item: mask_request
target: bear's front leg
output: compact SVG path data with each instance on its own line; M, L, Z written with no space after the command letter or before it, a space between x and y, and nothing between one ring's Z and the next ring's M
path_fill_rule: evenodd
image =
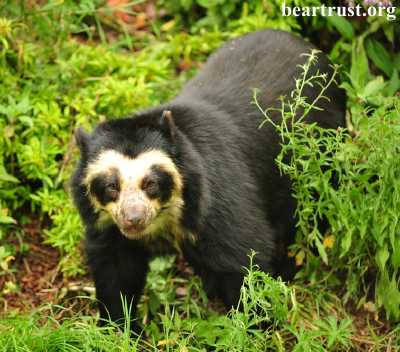
M130 310L131 326L132 331L138 330L137 322L134 321L136 317L136 307L145 285L146 275L148 270L149 254L140 242L126 239L120 235L118 230L114 229L114 231L106 231L87 234L86 249L88 264L92 273L96 288L96 296L98 300L100 315L100 324L103 324L110 320L122 325L125 321L122 300L126 301L128 310Z

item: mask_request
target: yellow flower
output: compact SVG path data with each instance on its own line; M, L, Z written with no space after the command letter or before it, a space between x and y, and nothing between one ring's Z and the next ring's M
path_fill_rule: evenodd
M329 248L329 249L333 248L333 247L335 240L335 236L333 235L329 235L324 238L323 243L324 248Z

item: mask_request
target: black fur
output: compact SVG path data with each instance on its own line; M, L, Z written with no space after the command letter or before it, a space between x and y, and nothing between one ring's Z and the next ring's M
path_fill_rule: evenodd
M86 228L86 246L88 261L94 277L98 299L105 305L100 308L102 318L107 317L106 308L114 321L122 317L120 292L136 305L143 288L151 252L151 243L129 240L123 237L115 225L98 231L94 225L96 216L81 183L85 173L85 167L101 150L110 148L132 157L147 149L161 149L173 159L184 179L183 194L184 203L182 227L196 236L197 242L185 241L182 245L184 255L203 279L207 293L221 297L228 307L237 303L245 268L249 262L248 253L252 249L257 252L255 260L261 269L273 275L289 279L293 273L293 263L287 258L287 246L293 239L295 227L294 211L295 207L288 178L280 175L274 161L280 149L280 139L271 125L258 128L263 116L252 102L253 88L259 89L258 99L263 107L277 106L278 97L289 93L294 87L294 79L302 73L298 66L307 60L301 53L309 53L312 47L300 38L280 31L266 30L241 37L227 43L212 55L196 77L189 82L175 99L162 106L147 110L131 118L108 121L99 125L90 136L79 133L82 157L72 181L74 198ZM334 128L344 126L345 98L342 91L333 86L325 92L332 102L323 101L319 105L324 111L311 111L307 121L317 122L320 126ZM321 71L332 73L327 59L322 54L316 67ZM312 100L318 92L309 86L304 93ZM171 111L172 119L166 115L164 111ZM169 189L168 180L165 189Z

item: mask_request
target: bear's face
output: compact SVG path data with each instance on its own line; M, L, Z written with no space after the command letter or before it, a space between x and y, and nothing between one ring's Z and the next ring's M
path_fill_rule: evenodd
M171 156L171 143L160 130L152 128L150 132L148 127L138 126L130 120L122 121L118 124L114 122L104 124L90 136L81 130L76 132L76 139L81 151L83 170L80 184L84 186L86 195L98 216L96 225L101 228L115 223L123 235L130 239L148 238L161 232L175 232L179 225L183 205L182 194L182 177Z
M125 236L132 239L140 238L155 233L163 227L168 226L172 213L175 218L182 205L181 195L182 189L182 181L179 173L173 161L161 150L150 150L142 152L136 158L131 158L113 150L106 150L101 152L97 158L88 164L84 181L88 196L93 206L101 213L99 225L112 221L116 224Z

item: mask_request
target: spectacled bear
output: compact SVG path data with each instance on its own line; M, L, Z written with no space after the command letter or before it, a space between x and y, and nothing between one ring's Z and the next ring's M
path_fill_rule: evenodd
M297 36L277 30L265 30L237 38L228 42L213 54L195 77L186 84L180 94L170 102L125 118L110 120L99 124L90 135L79 128L75 134L81 157L72 180L72 190L75 203L85 226L87 258L95 283L101 319L123 320L121 293L134 308L142 293L150 258L177 247L202 278L207 294L221 298L228 308L237 304L250 249L256 252L255 262L263 271L289 280L293 272L293 264L287 255L287 245L293 240L295 228L295 204L289 179L280 173L274 161L280 149L281 140L271 124L259 129L262 115L253 102L253 90L258 89L258 101L263 108L275 106L279 97L290 93L306 59L302 53L309 53L313 47ZM335 128L345 125L345 97L341 89L333 85L325 92L328 99L318 105L324 111L311 111L307 119L327 128ZM313 70L333 74L328 59L322 54ZM318 87L307 87L304 93L309 99L315 98L319 92Z

